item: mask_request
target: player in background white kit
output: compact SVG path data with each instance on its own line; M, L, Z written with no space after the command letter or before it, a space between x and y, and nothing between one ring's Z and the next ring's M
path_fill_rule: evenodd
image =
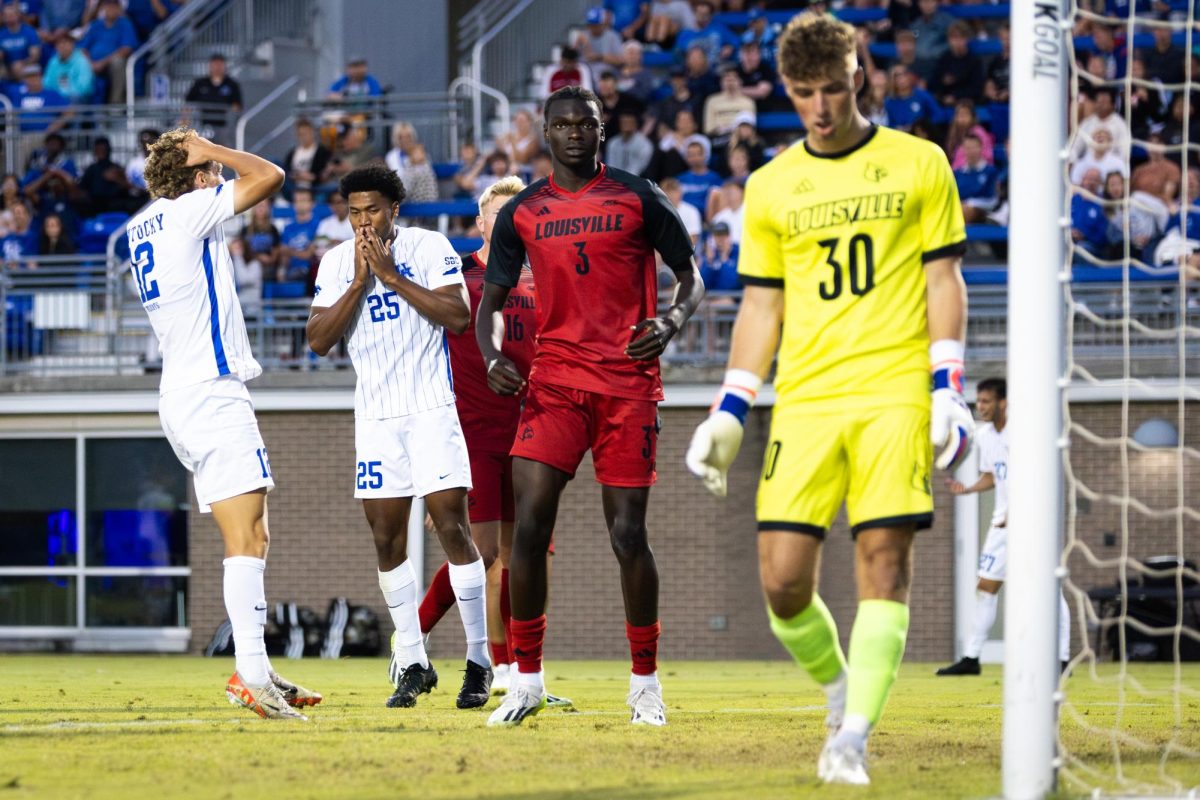
M959 662L936 671L938 675L979 675L981 671L979 660L981 650L996 619L999 592L1006 577L1008 482L1008 460L1006 381L1001 378L989 378L978 383L976 405L979 416L986 424L976 429L976 442L980 455L980 479L969 487L956 480L947 481L948 488L956 495L995 490L994 509L991 524L979 562L977 596L971 635ZM1070 634L1070 618L1065 600L1060 591L1059 612L1059 653L1061 669L1065 670L1069 658Z
M323 356L344 336L357 374L355 417L357 463L355 496L362 499L377 551L379 583L396 627L393 649L395 693L386 701L389 707L413 707L418 695L437 686L437 677L425 651L418 615L419 588L405 549L412 497L422 497L449 562L449 577L467 636L467 665L457 707L474 709L487 703L493 674L487 644L484 563L470 536L466 494L471 485L469 458L455 405L446 330L461 334L471 321L460 258L442 234L394 225L405 191L396 173L382 166L365 166L349 173L340 181L340 193L347 198L354 239L333 247L321 260L307 332L311 349Z
M252 354L222 228L224 222L278 191L285 179L282 170L262 158L211 143L188 128L166 131L150 147L144 175L154 201L127 223L133 277L157 338L163 361L159 413L164 432L183 465L192 473L201 512L211 512L225 542L224 600L233 630L236 670L225 688L229 700L267 718L307 719L291 707L319 704L322 696L282 679L270 666L263 638L266 610L263 576L268 545L266 494L274 485L267 453L244 382L262 373ZM223 164L240 176L227 184L222 179Z

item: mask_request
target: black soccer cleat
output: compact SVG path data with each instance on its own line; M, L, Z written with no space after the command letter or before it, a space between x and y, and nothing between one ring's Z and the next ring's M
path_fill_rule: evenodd
M458 695L456 704L459 709L467 709L480 708L488 702L493 678L493 670L467 659L462 687Z
M954 664L937 670L936 674L940 676L973 675L981 675L981 668L978 658L973 658L965 656Z
M438 676L432 664L426 668L417 663L413 663L406 668L401 675L397 684L395 692L386 700L386 706L390 708L406 708L415 706L418 695L424 693L428 693L437 686Z

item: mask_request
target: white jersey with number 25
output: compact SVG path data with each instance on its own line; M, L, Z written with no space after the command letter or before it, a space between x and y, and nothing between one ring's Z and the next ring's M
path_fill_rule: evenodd
M262 370L252 354L242 311L238 302L232 264L221 225L235 215L232 182L210 188L194 190L174 199L159 198L128 222L127 231L132 270L140 299L146 309L161 350L163 362L160 394L227 375L234 375L245 381L260 375Z

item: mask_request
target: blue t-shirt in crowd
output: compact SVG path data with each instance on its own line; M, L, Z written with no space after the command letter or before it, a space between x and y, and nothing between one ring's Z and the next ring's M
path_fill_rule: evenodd
M708 169L705 173L695 174L689 170L676 176L681 186L682 192L682 199L692 205L700 211L701 215L705 213L708 195L711 188L718 187L723 184L723 179L715 171Z
M1185 214L1185 223L1182 227L1181 232L1185 239L1196 241L1200 241L1200 211L1190 211ZM1181 229L1180 217L1178 213L1172 213L1166 228L1167 231Z
M362 82L352 83L347 76L343 75L331 85L329 91L335 93L341 93L348 97L373 97L382 95L382 87L372 75L368 74Z
M728 258L722 258L718 251L709 256L706 248L700 264L701 275L706 291L737 291L742 289L742 284L738 276L737 267L739 248L734 244Z
M3 53L5 63L10 64L16 61L21 61L29 58L29 51L31 47L40 46L41 42L36 30L27 24L21 24L15 32L6 27L0 27L0 49Z
M9 95L15 108L30 112L46 109L45 114L31 113L22 115L20 119L20 130L25 133L44 131L58 118L60 112L52 109L69 105L69 101L56 91L44 88L41 92L31 93L24 84L18 84Z
M604 6L612 15L612 27L619 32L639 17L642 6L649 4L644 0L604 0Z
M917 120L929 120L933 118L938 108L937 101L926 91L915 87L908 98L889 97L885 99L884 104L890 126L903 129L910 128Z
M961 169L954 171L955 178L960 198L964 200L975 199L996 199L997 171L995 167L982 161L979 166L975 168L965 166Z
M39 237L34 225L31 225L29 230L24 234L11 233L0 239L0 251L5 261L17 261L24 257L37 255Z
M295 250L302 250L308 247L315 238L319 221L315 215L308 222L293 221L284 228L281 234L282 244ZM301 279L307 277L310 266L308 259L294 257L289 260L288 271L288 280Z
M78 44L78 48L86 53L92 61L102 60L123 47L136 49L139 43L133 23L125 15L117 18L110 28L101 18L93 21Z
M700 46L708 56L708 64L712 67L722 62L721 51L723 47L728 46L736 50L740 44L739 38L728 28L722 24L716 22L712 22L703 29L695 31L683 31L678 34L676 42L676 51L679 59L682 61L688 49L695 46Z
M51 31L64 28L72 29L80 26L87 0L40 0L42 7L39 18L39 23L43 29Z
M1105 248L1108 243L1108 221L1100 204L1082 195L1077 194L1072 197L1071 204L1071 224L1072 228L1081 232L1083 236L1082 242L1092 248Z
M126 8L126 14L135 27L135 31L146 37L158 25L166 21L166 18L159 19L150 0L128 0ZM178 5L168 0L161 0L167 11L168 17L178 9Z

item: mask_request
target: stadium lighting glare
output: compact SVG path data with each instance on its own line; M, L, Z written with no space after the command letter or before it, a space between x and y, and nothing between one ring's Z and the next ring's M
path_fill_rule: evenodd
M1145 421L1137 428L1132 437L1134 442L1146 448L1161 448L1166 449L1178 447L1179 433L1173 424L1161 418L1152 418Z

